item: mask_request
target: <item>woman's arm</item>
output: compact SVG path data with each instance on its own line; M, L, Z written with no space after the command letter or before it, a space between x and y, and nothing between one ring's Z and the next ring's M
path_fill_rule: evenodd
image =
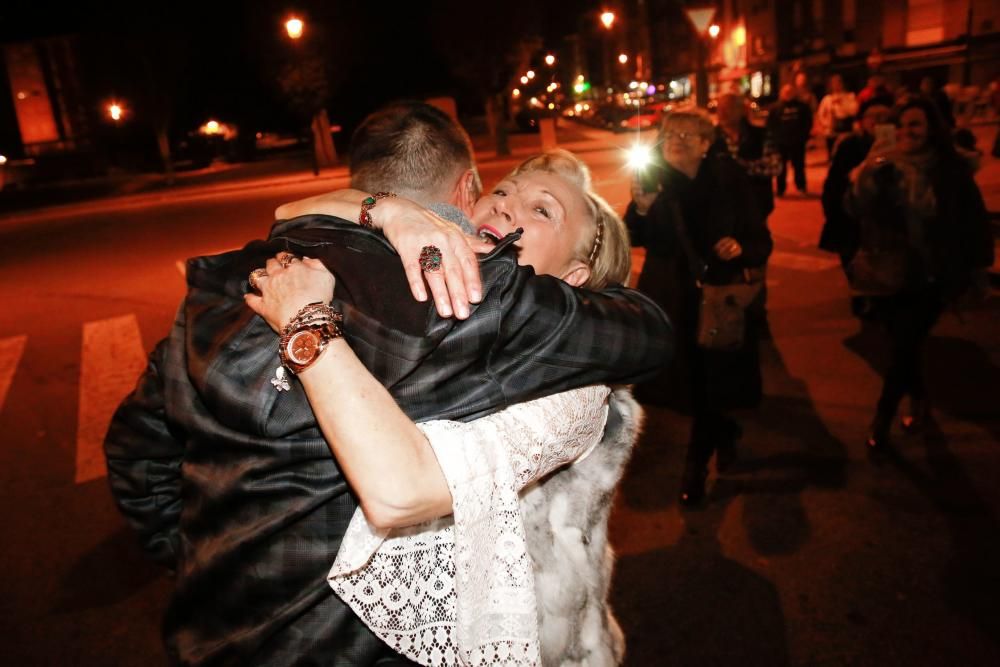
M384 527L414 524L451 513L451 496L441 470L425 437L416 426L400 409L387 391L360 362L342 337L332 341L314 364L299 374L298 378L309 399L319 425L345 476L357 493L366 516L373 525ZM319 301L326 303L332 299L334 278L318 260L306 259L294 262L285 269L274 259L267 262L267 275L259 279L262 295L247 294L246 303L277 330L289 322L304 304Z
M373 227L381 230L400 256L414 298L422 302L428 298L425 282L434 298L436 309L442 317L456 316L462 320L469 316L469 303L479 303L483 295L476 253L489 253L493 246L463 233L460 227L441 218L416 202L400 197L385 197L369 210ZM370 195L358 190L344 189L285 204L275 210L276 219L284 219L309 214L328 215L352 221L358 221L363 201ZM424 272L419 263L420 251L427 246L435 246L441 251L442 259L441 271L432 273Z

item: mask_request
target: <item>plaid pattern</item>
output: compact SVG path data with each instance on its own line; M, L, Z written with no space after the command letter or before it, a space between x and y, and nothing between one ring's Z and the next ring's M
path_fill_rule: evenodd
M508 241L481 261L485 298L468 321L438 318L431 304L412 301L399 260L381 235L326 216L307 216L276 224L269 240L253 242L240 251L188 261L189 290L169 337L157 346L136 389L117 410L105 444L111 487L119 506L154 557L177 570L176 589L163 625L169 653L176 663L280 665L300 664L369 665L395 658L331 592L324 579L357 504L324 443L302 389L277 393L269 381L278 365L277 336L242 303L248 272L282 249L319 258L337 275L336 299L344 313L344 334L365 365L386 385L407 414L417 421L440 418L471 420L518 401L592 383L631 383L655 373L672 351L672 331L663 312L640 293L622 288L591 294L517 266Z

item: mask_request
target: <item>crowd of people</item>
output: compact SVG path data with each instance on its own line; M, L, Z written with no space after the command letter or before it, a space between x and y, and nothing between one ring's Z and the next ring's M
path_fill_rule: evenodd
M993 246L970 160L960 150L935 97L917 96L896 103L875 81L854 96L836 76L819 102L801 77L784 87L765 127L751 122L745 98L733 92L719 96L717 124L700 110L672 111L662 119L653 178L635 178L627 210L620 216L595 192L585 163L559 149L525 160L484 195L468 137L451 117L423 103L396 103L369 116L351 139L351 188L280 206L270 236L231 253L188 260L188 289L171 332L153 351L148 368L112 420L105 445L112 495L152 556L174 571L174 589L163 627L168 656L175 664L488 665L618 665L626 645L607 600L612 562L607 536L610 502L641 427L642 404L670 406L693 417L678 501L685 507L704 503L710 462L721 471L734 461L742 430L732 411L757 406L763 398L759 341L769 337L765 275L773 244L767 222L792 166L795 187L804 194L806 145L812 134L824 138L831 164L821 198L826 219L820 246L839 255L860 316L885 323L893 351L866 447L884 451L899 402L911 396L906 428L918 428L930 415L920 371L920 348L944 307L977 282L977 272L992 263ZM646 247L646 259L636 289L629 288L630 245Z

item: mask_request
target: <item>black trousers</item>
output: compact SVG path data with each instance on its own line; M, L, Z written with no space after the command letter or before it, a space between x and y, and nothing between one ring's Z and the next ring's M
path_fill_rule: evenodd
M795 186L801 192L806 192L806 181L805 164L806 142L778 146L781 159L781 170L777 177L776 190L779 195L783 195L787 186L787 165L789 161L792 163Z
M717 449L735 444L740 431L739 424L722 410L708 389L708 370L706 366L706 351L695 347L692 356L692 406L693 418L690 438L686 456L685 466L704 470Z
M890 358L877 408L879 418L889 420L893 418L904 395L920 400L926 397L923 369L923 355L926 342L933 327L939 319L945 307L945 302L940 290L933 287L925 287L918 291L904 293L880 299L876 305L885 324L891 343Z

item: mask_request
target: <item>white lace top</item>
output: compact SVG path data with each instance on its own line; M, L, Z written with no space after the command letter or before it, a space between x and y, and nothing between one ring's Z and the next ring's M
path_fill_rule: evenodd
M454 515L409 528L384 531L370 526L359 508L352 520L328 577L331 587L379 637L400 653L423 665L539 665L538 619L533 574L518 503L518 490L552 471L589 453L601 440L608 412L608 387L595 385L512 406L495 414L468 423L440 421L418 424L431 444L452 493Z

